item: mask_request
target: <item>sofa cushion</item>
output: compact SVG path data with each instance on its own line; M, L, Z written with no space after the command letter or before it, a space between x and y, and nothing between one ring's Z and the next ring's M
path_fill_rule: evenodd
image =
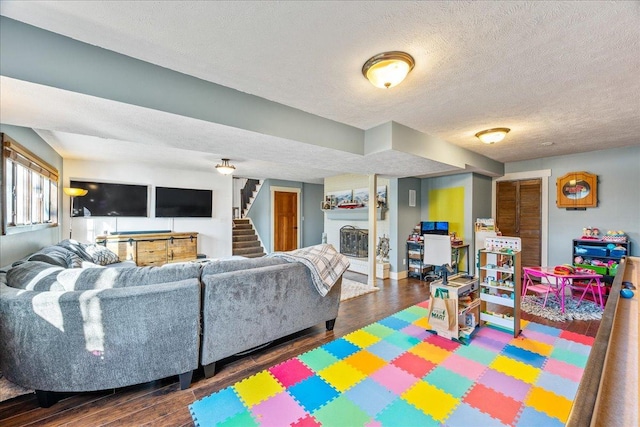
M218 260L214 260L204 263L202 275L212 275L235 271L257 268L282 264L287 263L284 260L276 258L270 258L261 257L257 258L247 258Z
M150 285L163 283L180 281L194 278L199 279L200 265L195 263L186 263L184 264L169 264L161 266L122 268L97 268L67 269L57 274L57 282L65 291L103 289Z
M103 266L119 262L120 261L118 255L106 247L102 245L96 244L89 244L84 247L85 251L90 255L94 263Z
M28 290L46 291L50 290L59 291L65 290L57 280L57 275L67 269L46 262L38 261L26 261L15 266L8 270L6 274L7 285L14 288Z

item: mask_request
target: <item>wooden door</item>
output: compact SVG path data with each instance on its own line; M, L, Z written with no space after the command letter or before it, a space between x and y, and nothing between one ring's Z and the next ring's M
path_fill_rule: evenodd
M298 195L294 192L286 192L276 191L274 194L274 251L290 251L298 248Z
M496 225L503 235L507 236L520 237L522 242L521 266L539 266L541 262L541 243L542 233L541 226L542 222L541 215L542 179L529 179L516 181L498 181L496 189Z

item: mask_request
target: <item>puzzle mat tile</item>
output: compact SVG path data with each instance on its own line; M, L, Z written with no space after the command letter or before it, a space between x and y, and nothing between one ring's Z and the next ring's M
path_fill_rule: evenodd
M344 426L347 419L349 426L469 426L471 422L481 422L483 426L498 426L563 425L566 421L593 342L593 338L530 322L523 322L523 332L515 339L509 332L489 326L480 329L467 346L452 342L425 330L428 302L423 302L251 376L193 403L188 406L196 426L252 426L289 425L298 427L313 426Z

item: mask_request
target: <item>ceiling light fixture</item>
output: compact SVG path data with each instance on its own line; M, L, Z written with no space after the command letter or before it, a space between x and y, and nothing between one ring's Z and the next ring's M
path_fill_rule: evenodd
M228 175L234 172L236 168L232 165L229 163L229 159L221 159L222 163L223 164L217 164L215 167L218 172L224 175Z
M491 128L493 129L482 130L474 135L482 142L486 144L491 144L502 141L510 130L509 128Z
M391 51L378 54L366 61L362 68L362 74L375 86L382 89L394 87L403 81L407 75L413 68L415 64L413 57L405 52L397 51Z

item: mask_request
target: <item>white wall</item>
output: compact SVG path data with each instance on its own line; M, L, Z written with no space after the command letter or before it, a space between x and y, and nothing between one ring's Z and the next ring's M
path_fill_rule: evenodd
M149 218L114 217L72 218L73 239L90 243L103 232L168 230L179 232L198 232L198 253L202 253L212 258L232 256L232 177L221 175L213 170L209 172L163 168L141 163L105 162L97 162L78 160L64 160L64 175L61 182L64 187L69 186L70 180L81 180L143 185L149 185ZM213 218L155 218L155 186L202 189L209 189L213 191ZM64 196L60 212L66 219L69 215L69 198ZM62 237L69 237L68 221L64 221Z
M342 190L352 190L362 188L367 188L369 184L367 175L348 174L344 174L333 177L329 177L325 179L324 188L325 195L330 192ZM332 244L338 251L340 247L340 228L346 225L350 225L362 229L369 229L369 225L368 220L340 220L328 219L325 213L324 226L324 230L327 235L327 243ZM389 214L387 210L384 220L378 220L377 225L377 235L375 240L377 245L378 239L384 235L390 236L390 227ZM378 186L387 186L387 203L389 203L390 187L388 178L378 178L377 183ZM321 200L317 200L318 209L319 209Z

